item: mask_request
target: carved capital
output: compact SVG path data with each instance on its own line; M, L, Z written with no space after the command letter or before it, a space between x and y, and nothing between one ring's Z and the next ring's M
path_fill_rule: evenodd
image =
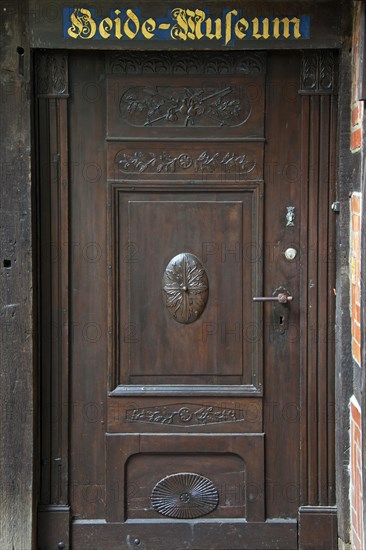
M332 94L336 92L335 71L335 63L336 57L333 51L320 50L322 51L309 51L303 52L301 71L300 93L307 94L321 95L322 94Z
M37 56L36 61L36 72L37 94L39 96L58 97L56 96L68 97L68 56L63 52L53 52L51 53L42 53Z

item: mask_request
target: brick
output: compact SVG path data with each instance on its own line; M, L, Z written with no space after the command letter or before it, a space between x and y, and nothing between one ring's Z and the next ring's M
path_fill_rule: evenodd
M355 341L359 344L361 343L361 332L360 327L358 323L354 322L354 337Z
M351 470L350 475L351 479L350 496L351 526L351 534L352 548L362 550L362 541L364 537L363 532L363 511L362 488L362 467L361 442L362 438L361 425L361 416L360 409L356 400L352 396L350 403L350 426Z
M353 233L353 252L356 258L356 265L359 272L359 267L360 243L360 233L359 231Z
M355 428L353 434L353 441L356 453L356 457L357 455L357 451L360 446L361 438L360 430L356 427Z
M353 402L351 402L351 415L352 419L356 425L360 428L361 424L361 420L360 411L359 407Z
M354 108L352 110L352 127L356 126L360 121L359 118L359 108L357 103Z
M361 128L357 128L359 129L356 129L351 132L351 150L354 151L355 151L361 148L362 142L362 133Z
M357 514L353 509L352 511L351 519L352 525L352 530L357 537Z
M354 317L354 308L356 304L356 292L357 292L355 284L352 284L351 289L351 314L352 320ZM351 275L351 279L352 281L355 276L355 273L352 273ZM351 262L351 268L353 272L353 267Z
M360 309L360 304L356 302L355 304L354 313L354 320L358 323L360 324L361 320Z
M360 195L358 194L353 193L351 197L351 210L352 214L360 214Z
M352 352L353 352L353 356L358 365L361 366L361 359L360 346L357 344L356 343L353 347Z
M353 211L352 216L352 231L357 232L361 231L360 230L360 217L357 213L356 215Z
M354 492L355 481L356 469L356 455L355 450L353 445L352 443L351 452L351 476L353 491Z

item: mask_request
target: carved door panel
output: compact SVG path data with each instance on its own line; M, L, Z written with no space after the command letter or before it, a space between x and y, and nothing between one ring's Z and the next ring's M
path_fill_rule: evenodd
M317 344L317 356L312 358L311 330L326 326L332 310L329 286L332 279L331 263L316 268L333 234L328 218L334 126L332 83L322 90L312 87L309 60L303 61L303 94L299 93L301 55L246 52L156 53L69 54L68 125L62 101L40 95L39 135L52 134L52 120L57 120L56 135L43 153L59 163L54 176L58 184L68 165L68 197L53 191L46 193L47 175L40 176L43 205L55 213L41 222L52 231L60 249L67 243L69 269L65 268L65 250L51 260L43 253L44 294L43 317L55 310L58 326L65 327L61 311L68 315L67 334L44 350L44 363L58 360L59 375L43 375L43 400L58 404L57 431L43 437L43 453L49 453L42 479L42 510L54 527L40 537L78 549L239 550L243 548L298 548L297 517L302 504L333 504L332 436L322 401L309 397L318 364L328 373L326 382L319 382L319 395L328 396L332 383L330 347ZM316 469L319 488L326 478L326 498L317 498L307 477ZM315 454L311 446L314 431L325 424L328 433ZM308 277L325 293L325 304L313 299ZM292 295L292 301L253 302L253 297L275 297ZM300 413L312 406L316 419ZM64 522L54 520L58 505ZM53 423L48 416L42 431ZM65 296L54 291L66 287ZM67 523L71 533L61 534Z

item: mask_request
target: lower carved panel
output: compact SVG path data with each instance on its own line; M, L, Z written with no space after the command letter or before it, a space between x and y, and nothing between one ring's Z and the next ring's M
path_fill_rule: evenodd
M264 520L264 485L263 474L264 434L218 434L107 434L107 521L135 521L144 520L154 523L164 521L161 514L166 515L171 521L198 518L208 514L211 520L235 520L258 521Z

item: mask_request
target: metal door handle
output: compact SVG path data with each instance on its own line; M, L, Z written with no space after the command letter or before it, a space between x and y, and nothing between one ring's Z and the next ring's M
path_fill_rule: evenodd
M253 301L258 302L275 301L283 304L289 302L293 300L293 296L284 293L280 293L276 296L266 297L253 297Z

